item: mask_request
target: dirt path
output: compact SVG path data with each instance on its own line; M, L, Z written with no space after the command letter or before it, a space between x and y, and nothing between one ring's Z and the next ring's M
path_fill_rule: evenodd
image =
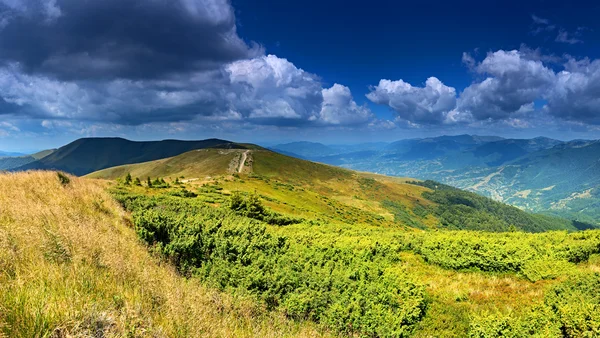
M238 173L242 173L244 167L246 162L249 151L250 150L246 150L242 155L239 168L238 171Z

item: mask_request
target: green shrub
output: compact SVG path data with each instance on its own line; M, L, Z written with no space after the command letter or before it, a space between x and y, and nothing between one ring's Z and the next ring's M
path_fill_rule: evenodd
M57 172L57 176L59 180L60 183L64 186L68 185L70 182L70 178L65 174L61 172Z
M267 210L263 205L257 193L251 193L246 197L239 192L233 192L229 201L229 208L239 214L251 218L263 221L269 224L283 226L302 222L301 219L284 216Z
M560 327L563 337L596 337L600 336L600 273L592 273L594 274L581 275L576 278L569 280L554 288L546 295L545 302L548 307L552 310Z
M594 231L586 231L574 233L560 232L549 232L541 234L532 234L520 232L502 233L495 233L460 231L441 231L439 232L430 232L405 239L408 243L408 249L420 254L428 262L453 270L472 270L504 273L508 272L520 274L532 281L555 278L559 274L563 274L569 271L574 263L584 262L593 254L600 253L600 232Z
M227 208L213 208L196 199L186 199L170 196L148 197L120 192L114 195L132 214L138 236L155 251L175 264L182 273L199 278L212 286L254 296L272 310L278 309L292 318L313 320L343 334L376 337L407 337L425 314L427 303L424 287L412 282L406 274L389 268L398 260L398 251L393 247L376 243L358 251L351 248L342 248L315 242L310 245L281 236L269 234L264 223L248 216L265 215L266 211L258 199L234 193Z
M526 312L519 315L515 314L509 314L495 313L476 316L472 318L469 330L469 337L474 338L494 338L498 337L519 338L531 337L542 338L562 337L560 326L556 321L554 316L549 308L542 306L537 306Z

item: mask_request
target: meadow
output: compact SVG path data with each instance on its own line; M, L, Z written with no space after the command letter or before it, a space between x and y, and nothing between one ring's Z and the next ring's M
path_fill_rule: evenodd
M116 181L95 180L48 172L0 174L0 333L7 337L69 337L73 336L138 337L322 337L594 337L600 335L600 231L576 231L549 217L529 228L510 222L538 220L459 191L456 195L397 179L368 175L319 173L319 184L305 180L307 175L283 178L257 168L260 174L215 176L205 180L190 180L183 177L122 177ZM483 217L499 227L497 231L461 230L444 225L443 211L451 207L462 210L455 222ZM539 232L537 226L549 223L558 230Z
M419 220L423 228L412 227L395 217L393 222L369 214L365 209L336 204L337 211L332 218L309 203L279 204L291 192L306 193L305 187L262 177L232 177L198 185L175 184L161 189L120 186L113 188L113 196L131 213L136 231L152 252L175 265L180 273L226 293L249 297L292 320L311 321L323 329L341 336L388 337L468 336L475 337L577 337L594 336L600 334L600 298L600 231L547 231L539 233L508 226L497 232L474 230L450 230L442 226L432 230ZM412 211L403 205L405 215L423 214L421 220L432 217L443 204L415 204ZM516 222L514 211L503 208L494 214L496 223L505 218ZM382 183L374 179L362 183L363 191ZM439 199L434 190L424 190L423 195L433 195L432 200ZM301 206L306 210L300 213L286 213ZM482 215L465 211L469 218ZM272 219L293 220L279 224ZM459 197L463 198L477 197L460 193ZM552 225L559 228L565 224L561 221ZM541 224L554 220L548 217ZM264 192L261 198L255 191Z

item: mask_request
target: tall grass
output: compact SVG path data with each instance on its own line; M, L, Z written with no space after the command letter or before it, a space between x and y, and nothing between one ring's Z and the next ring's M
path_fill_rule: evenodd
M53 172L36 172L0 175L0 337L69 337L92 336L115 337L129 336L136 337L242 337L246 336L267 337L313 337L325 335L309 323L288 321L281 314L269 312L250 300L226 295L199 285L195 279L183 279L170 266L151 256L146 248L139 242L127 216L105 191L101 182L73 177L66 183Z

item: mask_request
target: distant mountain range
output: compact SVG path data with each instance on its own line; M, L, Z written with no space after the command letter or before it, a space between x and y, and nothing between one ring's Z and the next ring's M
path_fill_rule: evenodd
M240 145L228 141L217 139L210 139L198 141L190 141L170 140L139 142L118 138L83 138L61 147L47 156L10 169L16 171L35 169L59 170L78 175L84 175L99 170L116 166L150 161L174 156L197 149L221 147L222 148L239 148Z
M295 143L273 146L273 150L283 149L288 155L295 154L302 158L357 170L395 176L411 177L434 180L484 195L531 211L548 213L595 223L600 222L600 141L578 140L566 142L542 137L530 139L505 139L498 137L460 135L429 138L403 140L364 150L363 144L340 152L339 147L315 144L313 149L319 149L316 155L306 151L311 146L305 142L298 148Z
M270 149L289 156L357 170L387 175L433 180L483 195L530 211L547 213L585 222L600 224L600 141L577 140L565 142L547 138L521 139L506 139L490 136L459 135L430 138L403 140L391 143L369 143L354 145L329 145L307 142L297 142L274 146ZM170 158L198 149L257 149L257 146L240 144L218 139L195 141L166 140L162 141L136 142L118 138L83 138L55 150L50 150L31 155L0 158L0 170L19 171L33 169L60 170L80 176L108 168ZM193 157L187 156L184 162L193 167ZM287 175L293 175L295 171L291 167ZM160 170L174 170L166 167Z
M52 153L56 149L51 149L43 151L29 155L20 155L14 156L0 157L0 170L9 170L23 166L41 159L46 156Z
M0 151L0 158L3 157L12 157L25 156L27 155L23 153L11 152Z

